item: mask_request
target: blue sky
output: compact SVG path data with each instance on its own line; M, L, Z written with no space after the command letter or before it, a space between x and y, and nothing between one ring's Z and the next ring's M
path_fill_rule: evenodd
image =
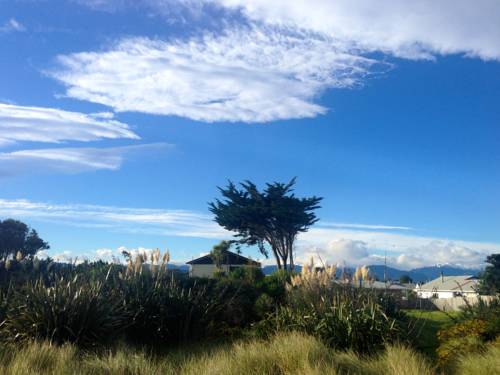
M481 265L486 255L500 250L500 16L500 5L495 1L443 1L438 9L431 0L416 3L325 1L268 2L257 0L182 0L2 1L0 8L0 218L15 217L33 225L51 245L50 255L62 259L75 256L108 259L122 249L169 248L175 261L182 262L209 250L217 241L231 236L213 223L206 204L217 196L217 185L249 179L259 184L298 177L297 194L324 196L319 223L296 243L299 261L315 254L330 262L345 262L352 265L380 263L386 250L391 264L402 269L445 262L471 268ZM243 252L259 258L254 248Z

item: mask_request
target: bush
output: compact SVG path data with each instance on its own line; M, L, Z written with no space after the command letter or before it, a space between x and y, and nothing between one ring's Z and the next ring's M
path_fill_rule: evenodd
M290 282L287 286L286 303L278 307L259 327L259 333L289 331L302 331L319 338L330 347L344 350L351 349L360 353L368 353L380 349L387 343L402 337L402 327L397 318L402 318L395 309L394 305L373 291L334 283L331 278L334 274L333 268L330 275L328 270L323 272L307 271L303 269L303 273L292 277Z
M462 310L461 313L457 316L455 324L438 332L438 339L440 344L437 350L438 359L439 363L442 367L453 368L461 357L471 354L483 353L488 343L497 339L500 334L500 304L498 298L488 303L480 299L476 305L467 304Z
M14 293L12 297L13 300L7 311L6 318L2 325L2 334L7 341L29 341L38 339L57 344L69 342L84 346L94 346L104 343L122 330L127 321L127 317L119 301L104 293L103 282L83 282L76 275L73 279L58 278L48 287L40 280L29 284Z
M217 319L225 301L225 291L221 290L217 293L209 293L209 286L203 283L183 286L173 277L164 271L156 274L148 272L140 272L124 278L119 284L119 292L127 313L130 318L130 323L126 330L126 337L133 342L142 343L174 345L215 333L219 328L221 319Z
M351 349L359 353L369 353L381 349L387 343L397 340L400 336L400 328L396 320L386 315L380 305L369 295L354 289L339 289L336 295L322 299L321 303L299 304L292 304L279 307L275 313L270 315L266 323L266 330L285 331L302 331L319 338L330 347L344 350Z

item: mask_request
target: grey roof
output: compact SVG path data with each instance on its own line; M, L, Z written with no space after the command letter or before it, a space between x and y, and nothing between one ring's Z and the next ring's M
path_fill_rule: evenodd
M463 276L447 276L439 277L429 282L415 288L420 291L457 291L474 292L478 282L477 276L469 275Z
M232 252L223 249L223 260L222 264L227 265L249 265L256 266L260 267L260 263L253 260ZM191 265L200 264L214 264L214 261L209 253L206 255L201 257L187 262L186 263Z
M392 291L398 290L402 291L403 290L410 290L412 289L404 285L398 283L390 282L389 281L386 283L382 281L364 281L362 282L362 286L363 288L374 289L381 289L394 290ZM350 284L355 287L359 287L359 282L351 281ZM333 281L339 284L343 284L344 283L340 280Z

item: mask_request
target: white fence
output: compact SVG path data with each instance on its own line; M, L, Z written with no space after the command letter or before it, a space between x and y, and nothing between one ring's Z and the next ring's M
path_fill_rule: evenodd
M478 302L479 298L488 303L496 297L490 296L470 296L466 297L457 297L447 298L433 299L429 299L439 310L444 311L459 311L461 307L466 305L468 303L472 305L476 304Z

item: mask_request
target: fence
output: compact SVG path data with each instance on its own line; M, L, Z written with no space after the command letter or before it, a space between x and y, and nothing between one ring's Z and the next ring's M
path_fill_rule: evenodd
M430 300L439 310L444 311L459 311L461 307L467 304L473 305L477 303L479 298L488 303L496 297L490 296L468 296L466 297L455 297L451 298L431 299Z

